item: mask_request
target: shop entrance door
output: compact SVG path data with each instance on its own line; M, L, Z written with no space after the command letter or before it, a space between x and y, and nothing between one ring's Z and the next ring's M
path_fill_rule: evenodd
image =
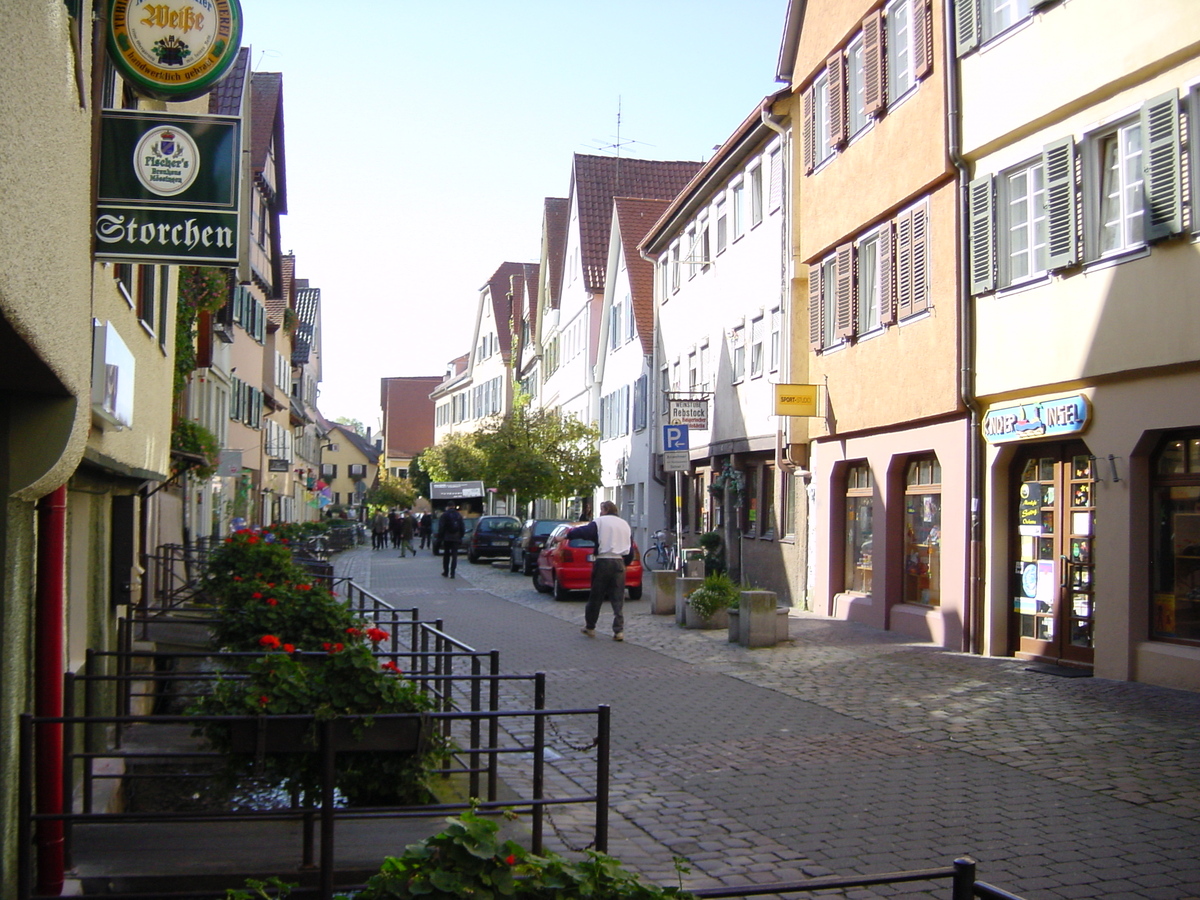
M1016 523L1014 572L1015 576L1011 651L1018 657L1077 666L1090 666L1093 660L1095 491L1094 460L1081 442L1046 444L1024 448L1013 465L1013 516Z

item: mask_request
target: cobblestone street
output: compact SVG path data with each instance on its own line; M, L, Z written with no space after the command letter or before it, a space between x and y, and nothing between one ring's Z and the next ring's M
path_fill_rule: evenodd
M423 618L444 618L447 631L479 649L498 649L505 673L547 672L550 708L611 704L613 729L611 853L655 882L675 883L674 856L688 859L687 887L944 866L963 854L977 859L980 878L1033 900L1088 897L1176 900L1200 897L1200 695L1096 678L1062 678L1029 670L1025 661L955 654L856 625L793 612L790 644L752 651L727 642L725 631L685 631L669 617L650 615L647 600L626 604L626 643L609 641L608 614L602 614L596 640L580 634L584 595L563 604L534 591L529 579L496 567L460 562L457 580L442 579L438 557L397 558L392 551L354 550L337 558L337 569L396 606L418 606ZM857 897L888 896L918 887L855 891Z

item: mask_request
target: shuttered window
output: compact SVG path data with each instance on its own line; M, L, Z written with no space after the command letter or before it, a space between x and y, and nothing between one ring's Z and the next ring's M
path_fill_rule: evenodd
M1140 120L1143 137L1145 168L1145 209L1144 236L1147 241L1153 241L1183 232L1179 105L1177 91L1173 90L1148 101L1142 108Z
M847 86L846 59L840 51L831 56L827 62L828 126L828 141L831 154L834 148L843 146L848 141Z
M930 307L929 282L929 219L927 203L922 203L902 213L896 220L896 282L897 316L901 320L925 311Z
M838 247L836 253L836 280L834 306L835 325L834 336L836 340L845 340L851 338L854 333L854 249L852 244L847 243Z
M863 21L864 97L864 109L867 116L875 116L881 113L885 105L884 86L883 22L881 10L876 10L867 16Z

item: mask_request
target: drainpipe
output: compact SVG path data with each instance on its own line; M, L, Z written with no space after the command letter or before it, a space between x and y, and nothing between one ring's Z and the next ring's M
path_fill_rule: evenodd
M974 393L975 357L975 316L969 288L969 217L968 190L970 179L969 165L962 155L960 65L955 51L954 0L945 0L943 7L944 41L947 75L947 138L949 159L957 171L958 213L956 232L958 259L956 282L960 364L959 392L961 404L968 410L967 463L969 498L968 552L965 591L963 634L961 648L963 652L981 652L982 588L982 541L983 473L979 405Z
M35 641L35 715L39 717L59 717L63 715L66 527L66 488L64 484L38 502L38 512ZM36 806L39 815L56 815L62 812L64 798L62 744L63 727L60 723L37 725ZM38 893L54 896L61 892L64 878L64 828L61 820L41 820L36 829Z

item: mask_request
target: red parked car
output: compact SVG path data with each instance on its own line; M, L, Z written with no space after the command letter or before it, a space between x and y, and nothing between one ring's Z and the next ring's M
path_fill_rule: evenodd
M595 548L594 541L578 538L567 540L564 534L573 526L565 524L557 526L538 555L537 567L532 576L533 585L539 593L554 593L555 600L566 601L571 591L586 591L590 589L593 555ZM629 600L639 600L642 596L643 564L635 541L633 545L634 561L626 566L626 586Z

